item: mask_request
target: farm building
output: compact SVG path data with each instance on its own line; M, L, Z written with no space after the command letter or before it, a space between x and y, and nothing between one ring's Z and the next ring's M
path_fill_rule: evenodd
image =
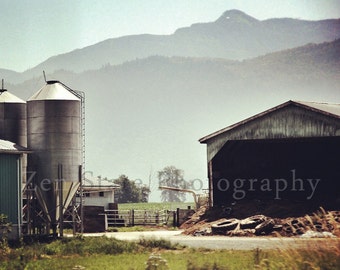
M274 217L280 217L301 215L315 211L320 207L330 210L340 210L340 169L339 162L340 138L340 104L333 104L306 102L289 101L204 137L199 140L202 144L207 144L207 154L210 204L215 207L220 207L240 217L258 214L265 214Z
M0 150L0 214L6 214L14 227L15 237L19 236L21 229L26 234L50 234L51 230L55 237L58 229L62 236L64 215L71 207L74 228L81 223L81 214L77 213L78 209L82 210L82 200L73 200L83 182L82 173L85 161L85 131L84 122L85 112L84 108L85 94L80 91L73 90L58 81L46 81L46 84L25 102L12 94L2 87L0 91ZM76 204L69 207L73 201ZM28 146L30 152L24 147ZM22 220L24 224L21 228Z
M112 185L108 186L83 186L84 202L84 206L101 206L105 208L103 209L109 209L112 207L110 206L114 204L114 193L115 189L119 188L119 185Z
M23 174L23 161L23 155L27 153L27 149L9 141L4 140L0 140L0 214L3 214L7 216L7 221L12 224L10 233L8 236L9 239L17 239L21 236L22 214L21 187L22 180Z

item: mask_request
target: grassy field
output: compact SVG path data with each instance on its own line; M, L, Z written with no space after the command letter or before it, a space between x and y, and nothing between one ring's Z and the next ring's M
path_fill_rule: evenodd
M118 209L121 210L171 210L176 210L177 208L184 209L188 208L189 205L193 210L195 206L193 202L183 203L185 202L175 202L169 203L171 202L159 203L152 203L147 202L149 203L123 203L118 205Z
M51 270L58 269L100 269L131 270L136 269L159 270L176 269L181 270L185 269L190 270L238 270L257 269L261 270L278 269L308 270L312 269L333 270L340 269L340 240L332 245L324 244L311 247L307 249L275 250L263 251L258 249L251 251L223 250L193 249L171 244L168 240L150 240L142 239L137 242L127 242L105 237L77 237L73 238L66 238L43 244L39 243L27 245L22 244L13 249L4 243L0 244L0 269L47 269Z
M35 242L30 244L18 243L14 246L10 246L6 241L0 239L0 270L23 269L41 270L68 269L95 269L136 270L140 269L153 270L242 270L284 270L288 269L295 270L340 270L340 237L334 241L322 241L303 249L286 249L264 250L257 249L249 251L235 250L215 250L187 248L163 239L141 239L136 242L121 241L114 238L100 237L85 237L80 235L75 237L56 240L46 243ZM171 204L150 203L146 204L129 204L119 205L128 209L154 209L158 210L167 209L186 208L188 204Z
M77 265L80 270L80 266L85 267L85 269L94 269L135 270L144 270L149 257L151 256L150 253L141 253L139 254L122 254L111 256L113 255L96 255L88 257L58 258L53 258L30 262L25 269L47 269L51 270L58 269L74 269ZM174 252L158 253L161 257L166 260L169 269L173 270L196 269L231 269L238 270L253 269L254 265L252 257L254 255L249 252L224 252L202 253L198 251L187 252L183 254L175 254ZM207 262L207 256L210 256L209 260L212 263Z

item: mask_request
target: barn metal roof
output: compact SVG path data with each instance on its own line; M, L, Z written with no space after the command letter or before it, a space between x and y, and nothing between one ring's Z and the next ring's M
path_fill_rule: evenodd
M294 101L290 101L292 102L302 106L306 108L307 109L316 111L320 113L328 115L340 119L340 104L322 103L314 102Z
M120 188L120 185L114 184L110 185L100 185L96 186L98 185L87 186L83 186L83 190L86 191L96 192L99 191L99 192L102 191L112 191L112 190Z
M18 154L31 152L26 148L9 141L5 140L0 140L0 153L5 153Z
M199 139L199 143L206 143L210 139L223 133L245 124L261 117L279 109L286 107L290 105L294 105L302 108L322 114L338 119L340 119L340 104L322 103L315 102L295 101L290 100L286 102L277 106L255 115L239 122L220 130Z

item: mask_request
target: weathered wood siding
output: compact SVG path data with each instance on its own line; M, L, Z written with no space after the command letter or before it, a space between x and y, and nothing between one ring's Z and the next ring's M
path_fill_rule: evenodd
M340 121L332 117L311 111L306 110L300 107L291 105L272 112L261 117L255 119L243 125L240 125L214 137L207 141L207 154L208 162L210 161L228 140L268 139L283 138L325 137L332 136L340 136Z

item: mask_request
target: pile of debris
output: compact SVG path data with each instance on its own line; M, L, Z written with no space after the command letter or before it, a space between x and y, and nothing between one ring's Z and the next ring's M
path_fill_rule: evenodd
M279 218L273 218L262 215L256 215L244 219L230 218L224 218L213 221L209 221L209 219L205 219L205 209L200 209L180 227L184 230L184 234L197 236L204 235L215 235L238 236L259 236L263 235L280 236L292 236L315 237L340 236L340 211L333 211L327 212L322 209L313 215L306 215L302 217L293 217L281 219Z

